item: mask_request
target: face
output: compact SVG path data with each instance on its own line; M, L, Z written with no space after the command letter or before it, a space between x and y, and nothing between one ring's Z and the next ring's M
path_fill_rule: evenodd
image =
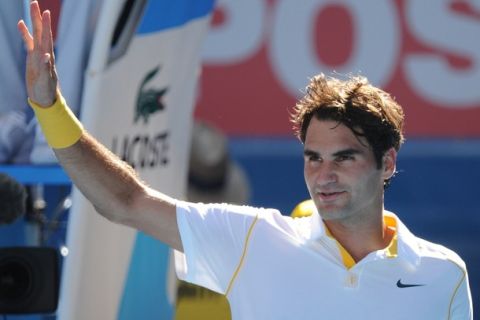
M383 188L384 180L392 176L395 170L396 153L393 148L386 153L382 161L382 168L378 169L373 152L365 139L356 136L347 126L328 120L319 120L314 117L310 122L306 135L304 146L304 176L310 195L323 219L330 220L355 221L355 219L363 219L374 216L383 210Z

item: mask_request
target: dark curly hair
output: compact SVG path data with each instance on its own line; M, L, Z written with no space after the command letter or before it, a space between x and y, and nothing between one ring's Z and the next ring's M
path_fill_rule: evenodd
M304 97L299 100L295 106L291 116L296 136L304 143L310 120L314 117L320 120L332 120L349 127L357 137L364 137L367 141L373 152L378 169L382 167L382 156L392 147L398 151L404 140L403 132L404 116L403 110L393 97L384 91L370 84L366 78L361 76L350 76L346 80L342 80L321 74L312 78L307 88Z

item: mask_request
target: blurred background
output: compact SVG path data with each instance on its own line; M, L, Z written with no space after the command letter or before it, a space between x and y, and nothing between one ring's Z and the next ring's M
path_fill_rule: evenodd
M480 7L480 1L444 0L432 2L399 0L375 2L312 0L297 1L285 0L218 0L211 14L210 28L203 43L201 54L202 70L196 93L194 120L215 128L225 137L229 162L244 173L243 187L248 189L248 198L243 190L241 201L257 206L274 207L288 215L299 201L309 198L303 179L302 146L293 137L288 114L310 78L320 72L328 74L361 74L393 95L404 108L406 115L406 142L399 154L396 176L386 194L386 208L398 214L416 235L452 248L466 261L475 308L480 302L480 209L478 190L480 175ZM60 248L64 246L69 204L64 202L70 191L68 179L53 166L50 172L41 171L39 175L58 176L54 183L45 187L48 198L36 208L30 208L31 212L41 211L46 218L56 220L48 228L48 245ZM0 242L1 246L20 246L28 244L39 221L33 223L31 214L19 219L12 225L1 227ZM43 0L41 4L52 9L58 19L62 1ZM30 194L33 198L38 192L38 185ZM55 314L37 317L54 318Z

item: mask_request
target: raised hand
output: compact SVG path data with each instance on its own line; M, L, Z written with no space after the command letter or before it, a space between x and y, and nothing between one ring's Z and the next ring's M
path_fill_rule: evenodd
M17 26L22 37L27 51L26 74L26 80L27 92L30 99L37 104L44 107L48 107L55 102L57 95L57 77L53 49L53 39L51 29L51 18L50 11L46 10L42 14L37 0L30 3L30 11L33 29L33 37L30 33L24 21L20 20Z

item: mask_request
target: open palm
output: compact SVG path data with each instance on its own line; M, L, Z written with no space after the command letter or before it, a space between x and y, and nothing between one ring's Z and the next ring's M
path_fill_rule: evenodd
M57 76L55 68L53 48L53 41L51 29L51 16L48 10L41 13L39 5L37 1L32 1L30 7L33 31L33 36L29 31L24 21L20 20L18 23L18 27L24 42L27 51L26 74L26 80L27 92L30 99L41 106L48 107L54 103L57 95Z

